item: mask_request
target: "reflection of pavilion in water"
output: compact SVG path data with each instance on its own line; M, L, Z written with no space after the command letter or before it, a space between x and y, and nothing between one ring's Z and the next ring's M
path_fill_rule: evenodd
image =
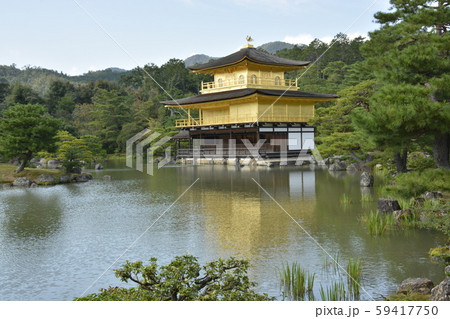
M299 219L313 214L315 206L315 172L308 170L281 169L275 174L267 168L249 167L239 168L228 166L198 166L193 168L200 179L194 189L186 194L182 200L199 203L203 208L199 217L203 215L208 241L217 242L217 246L225 250L223 256L231 252L248 258L259 250L266 250L278 249L288 244L292 237L298 235L298 231L292 232L295 226L292 221L265 192L261 190L252 178L259 182L294 218Z

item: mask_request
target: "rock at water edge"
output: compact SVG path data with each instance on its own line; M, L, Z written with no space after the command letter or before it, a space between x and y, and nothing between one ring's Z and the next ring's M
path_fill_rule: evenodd
M430 300L433 301L450 301L450 279L448 277L444 280L438 285L431 290L431 295Z
M334 163L330 165L329 170L330 171L345 171L347 168L347 166L345 162L337 160L336 159Z
M401 210L401 208L397 200L383 198L379 198L378 201L378 210L383 213L389 213L397 210Z
M404 293L402 294L407 294L411 292L416 293L422 294L426 295L431 293L431 289L432 289L434 285L432 281L430 279L424 278L406 278L397 288L397 293L399 294Z
M12 182L13 186L25 187L29 187L31 183L26 177L19 177L13 183Z
M48 185L55 184L55 178L52 176L48 174L40 174L36 179L36 183L39 185Z
M360 186L365 187L372 187L374 183L374 176L367 172L363 172L361 175Z

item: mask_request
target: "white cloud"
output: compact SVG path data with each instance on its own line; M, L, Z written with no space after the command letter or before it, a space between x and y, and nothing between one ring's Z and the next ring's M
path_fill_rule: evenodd
M289 35L285 36L283 40L282 41L293 44L305 44L307 45L311 43L316 37L311 34L307 33L301 33L303 34L293 35L295 36ZM353 33L347 34L348 38L351 40L359 36L366 37L367 35L359 33L360 32L355 32ZM321 41L329 44L333 40L334 36L324 36L319 38Z
M315 38L313 35L309 34L300 34L293 36L289 35L285 37L282 41L293 44L305 44L307 45L312 42Z

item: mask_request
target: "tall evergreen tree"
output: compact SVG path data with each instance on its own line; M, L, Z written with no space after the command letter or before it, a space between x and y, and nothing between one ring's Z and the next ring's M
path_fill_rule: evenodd
M434 156L437 166L449 168L449 147L450 107L449 103L450 63L449 58L450 44L448 30L450 18L449 1L409 0L391 0L393 11L387 13L379 12L375 14L376 20L382 25L380 29L370 33L370 39L362 47L362 51L371 66L378 81L382 88L370 99L370 112L355 111L355 123L381 146L388 148L394 151L398 171L406 171L406 155L410 141L428 135L434 135Z
M95 129L93 134L99 137L104 148L109 152L120 151L124 150L125 145L118 144L117 138L125 124L131 122L131 105L132 101L130 97L115 90L109 91L102 89L98 89L96 94L93 98L93 107L91 110L93 113L93 122L89 124Z

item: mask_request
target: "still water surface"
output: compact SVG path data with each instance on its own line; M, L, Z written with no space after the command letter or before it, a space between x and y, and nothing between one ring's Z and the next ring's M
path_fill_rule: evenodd
M427 256L428 249L445 242L445 237L435 232L413 230L376 237L369 236L365 227L359 220L364 211L376 208L376 194L371 194L373 201L360 203L361 191L358 177L346 173L331 175L325 170L295 167L277 168L237 168L230 166L196 166L168 167L158 170L151 176L125 167L124 163L115 162L103 171L91 171L95 179L87 183L28 189L0 190L0 300L72 300L87 288L198 178L197 183L176 203L139 240L112 268L116 268L126 260L145 260L156 256L161 264L166 264L176 256L188 253L198 257L201 263L221 257L235 256L250 259L250 278L259 283L257 290L280 298L278 273L283 263L298 262L304 268L316 274L315 290L316 298L320 298L317 287L326 286L333 278L323 271L326 255L317 245L251 178L259 182L304 229L333 256L339 254L344 266L349 257L361 257L363 264L363 287L376 299L393 292L398 284L407 277L428 277L436 283L442 280L442 266L433 264ZM103 287L121 285L111 269L89 290L89 294ZM345 193L353 200L351 205L342 205L339 198ZM109 182L103 180L102 175L111 175L113 180ZM362 299L371 299L363 293Z

